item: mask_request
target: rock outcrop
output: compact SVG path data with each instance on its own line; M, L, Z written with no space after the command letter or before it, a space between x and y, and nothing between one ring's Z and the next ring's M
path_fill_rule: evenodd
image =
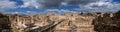
M109 13L106 13L102 16L104 17L95 17L97 18L93 20L94 30L98 32L120 32L120 23L119 25L120 21L120 11L116 13L111 13L113 14ZM109 15L111 16L108 16Z

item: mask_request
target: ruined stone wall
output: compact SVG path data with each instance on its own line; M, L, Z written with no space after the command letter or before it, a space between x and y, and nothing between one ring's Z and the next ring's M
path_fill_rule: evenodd
M109 13L104 14L103 17L97 17L93 20L94 30L98 32L120 32L120 10L119 12L111 14L112 13L107 14ZM111 16L108 16L109 15Z
M10 29L11 25L10 27L11 23L12 22L10 22L8 17L6 15L0 14L0 32L5 32L3 31L10 32L11 31L11 27Z
M94 30L93 31L94 26L92 24L92 20L95 18L92 16L83 16L77 13L68 13L64 15L56 14L47 14L33 15L22 15L14 14L16 15L10 14L12 15L7 14L9 15L3 15L7 17L8 21L9 24L10 22L10 27L8 28L10 28L12 32L36 32L47 31L51 32L49 31L56 32L67 32L71 31L76 32L81 32L79 31L84 32L93 32ZM5 22L6 24L6 21L2 22L4 23ZM2 23L1 24L2 26Z
M67 13L63 15L59 14L44 14L30 15L26 15L12 14L0 14L0 31L5 32L3 31L7 32L5 31L14 32L108 32L115 31L119 32L120 31L116 29L120 29L118 28L120 27L118 23L119 23L120 20L116 20L119 19L120 19L119 17L119 13L80 13L82 14L78 13ZM113 27L118 27L116 28L112 30ZM114 25L118 24L117 25L117 26ZM112 27L110 26L113 25ZM108 27L110 28L107 28Z

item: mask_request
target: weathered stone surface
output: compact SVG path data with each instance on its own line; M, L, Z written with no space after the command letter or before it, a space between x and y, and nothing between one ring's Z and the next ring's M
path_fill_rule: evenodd
M17 15L19 14L11 15L13 14L9 15L10 14L6 15L5 14L6 18L5 20L9 19L8 20L9 22L8 23L10 23L10 28L13 28L11 29L12 31L13 32L42 32L47 31L51 32L49 31L60 32L68 32L73 31L73 32L77 31L75 32L86 31L94 31L93 28L94 28L92 24L92 20L95 18L92 16L84 16L83 14L83 16L78 13L68 13L64 15L56 14L47 14L33 15ZM7 22L2 22L4 23L5 23ZM2 24L1 22L1 26Z
M110 13L109 12L110 16L107 15L109 14L104 14L104 16L102 17L95 17L97 18L93 20L94 30L100 32L120 32L120 11L116 13L113 13L112 17Z
M43 14L31 15L27 15L13 14L0 14L0 32L4 31L15 32L96 32L94 31L101 32L119 32L120 30L120 26L119 24L120 22L119 23L120 19L119 15L120 17L120 12L114 13L101 13L98 12L94 13L67 13L63 15L59 14Z

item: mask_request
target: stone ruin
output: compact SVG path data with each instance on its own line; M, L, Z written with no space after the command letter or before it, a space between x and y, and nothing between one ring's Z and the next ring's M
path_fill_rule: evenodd
M120 20L119 15L120 17L120 12L116 12L118 13L67 13L63 15L59 14L40 14L34 15L30 14L32 15L27 15L13 14L0 14L0 32L120 32L120 27L119 22L120 24L119 20L120 22L119 18Z
M103 17L99 17L99 16L94 19L92 24L94 25L94 30L98 32L120 32L120 11L116 13L107 13L103 14L104 16ZM108 15L109 15L109 16L108 17Z

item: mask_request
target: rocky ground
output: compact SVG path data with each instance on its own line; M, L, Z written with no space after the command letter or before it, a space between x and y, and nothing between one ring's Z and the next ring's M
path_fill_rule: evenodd
M92 13L73 13L59 14L43 14L31 15L33 14L29 15L24 15L20 14L22 15L18 14L0 14L0 32L120 32L120 23L119 25L120 21L120 16L119 18L120 14L120 11L116 13L102 13L98 12Z
M100 17L95 17L97 18L93 20L94 30L100 32L120 32L120 10L119 12L112 14L115 16L110 17L106 14L103 14L106 16Z

